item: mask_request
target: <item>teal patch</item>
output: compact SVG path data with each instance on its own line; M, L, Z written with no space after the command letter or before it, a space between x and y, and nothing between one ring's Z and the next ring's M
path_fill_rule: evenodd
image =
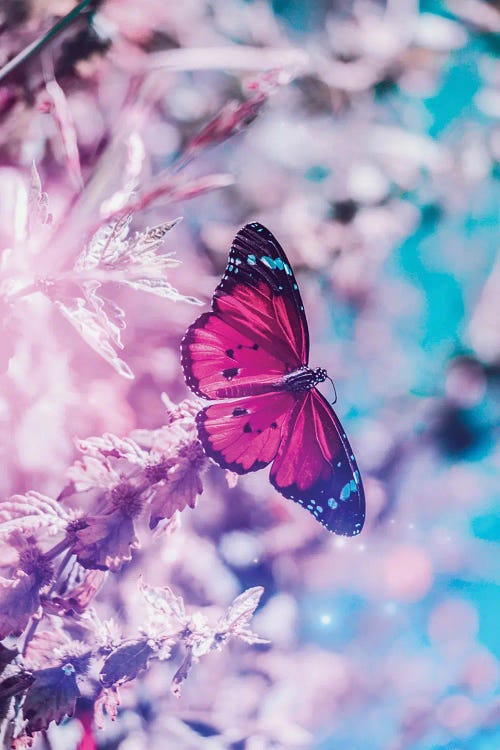
M250 265L256 265L256 256L252 254L251 254L247 256L247 263Z
M350 480L350 482L344 485L340 493L340 499L343 501L347 501L351 494L351 492L356 491L356 486L354 480ZM353 490L351 485L355 486Z
M333 497L331 498L329 498L327 502L328 502L328 506L333 509L336 509L338 506L338 504Z

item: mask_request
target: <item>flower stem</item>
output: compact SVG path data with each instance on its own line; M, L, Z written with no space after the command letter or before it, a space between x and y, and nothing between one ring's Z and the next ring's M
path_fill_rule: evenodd
M44 556L46 560L51 560L58 556L62 552L66 550L71 544L71 540L68 536L60 542L47 552Z
M39 38L35 40L9 61L0 71L0 82L32 56L37 53L51 41L56 36L63 30L72 23L83 10L94 2L94 0L84 0L50 28L46 33Z

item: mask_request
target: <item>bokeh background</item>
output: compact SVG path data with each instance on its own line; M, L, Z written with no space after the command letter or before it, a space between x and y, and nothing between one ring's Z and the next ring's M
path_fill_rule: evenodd
M336 408L355 450L367 493L367 525L359 538L331 536L304 511L275 494L264 471L240 479L234 488L217 466L210 467L196 508L183 510L172 533L141 532L142 549L104 586L94 606L131 633L141 623L135 586L140 574L150 585L171 586L192 607L223 607L244 588L263 585L265 592L252 626L271 645L234 647L205 657L193 668L179 700L170 694L171 664L158 664L123 688L119 718L94 734L91 747L126 750L161 747L248 750L311 748L318 750L493 750L500 745L498 687L498 555L500 324L499 206L500 202L500 5L482 0L320 1L108 0L98 4L3 81L0 90L0 227L2 315L0 405L1 497L34 490L57 498L77 453L73 439L159 428L164 420L163 392L174 402L189 396L180 368L178 343L201 309L183 297L197 297L206 306L225 265L231 239L241 225L255 218L275 232L293 264L309 318L312 366L326 366L339 394ZM113 279L105 282L106 296L124 311L123 350L112 354L73 318L65 290L47 293L48 283L71 281L74 262L101 220L128 202L136 200L131 232L182 216L161 247L181 262L167 273L179 296L164 288L154 294ZM77 5L67 0L3 1L0 11L0 61L5 62ZM42 219L28 237L26 223L31 164L34 160L53 220ZM83 722L76 718L51 728L38 747L81 748ZM217 127L202 131L222 111Z

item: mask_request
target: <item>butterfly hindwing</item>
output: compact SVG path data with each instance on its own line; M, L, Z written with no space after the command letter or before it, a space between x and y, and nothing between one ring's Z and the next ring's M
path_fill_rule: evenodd
M295 404L295 398L289 393L282 392L254 396L230 401L218 402L200 411L196 418L199 438L206 453L222 467L241 474L260 469L267 465L275 458L281 439L282 426Z
M355 459L343 428L331 407L314 387L298 400L283 426L281 443L270 473L270 481L277 490L286 497L295 500L311 512L319 522L335 533L350 536L358 534L363 526L365 515L365 504L363 487Z

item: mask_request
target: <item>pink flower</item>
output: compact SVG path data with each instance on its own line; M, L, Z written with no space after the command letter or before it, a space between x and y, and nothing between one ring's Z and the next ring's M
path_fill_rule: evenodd
M139 548L140 544L135 532L134 519L141 513L144 503L143 488L137 488L131 483L124 481L113 488L106 496L107 502L103 511L95 515L89 515L75 522L68 527L68 533L75 539L72 549L81 565L86 568L117 571L126 562L130 561L133 550Z
M187 506L194 509L198 495L203 491L201 475L208 465L208 461L198 440L196 439L183 445L179 450L176 457L165 462L163 467L161 463L150 465L147 470L149 477L161 476L163 481L156 485L150 512L150 528L155 529L161 519L171 518L176 511L182 511Z
M30 619L38 610L40 606L40 590L49 584L53 575L53 568L51 564L34 542L33 538L29 538L26 542L26 546L20 551L17 571L12 579L0 578L0 640L11 634L19 635L27 625Z

